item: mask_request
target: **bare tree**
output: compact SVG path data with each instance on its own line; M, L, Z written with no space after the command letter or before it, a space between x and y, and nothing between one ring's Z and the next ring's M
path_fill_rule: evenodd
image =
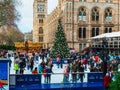
M23 42L24 40L24 34L19 31L17 27L13 26L8 26L10 27L3 26L5 27L1 27L0 30L0 43L3 44L8 44L13 45L15 41L16 42Z
M15 21L18 20L19 20L20 15L19 14L17 10L16 11L16 6L21 4L18 3L21 1L17 0L0 0L0 27L4 25L15 25Z

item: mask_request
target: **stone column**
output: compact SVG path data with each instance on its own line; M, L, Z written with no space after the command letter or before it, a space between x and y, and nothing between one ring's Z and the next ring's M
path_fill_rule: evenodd
M100 8L102 9L99 11L101 11L99 15L101 16L100 18L101 22L100 20L101 27L99 28L101 28L99 34L103 34L104 32L104 8Z
M91 36L91 9L88 9L88 27L89 33L88 36L89 34L88 38L92 37Z

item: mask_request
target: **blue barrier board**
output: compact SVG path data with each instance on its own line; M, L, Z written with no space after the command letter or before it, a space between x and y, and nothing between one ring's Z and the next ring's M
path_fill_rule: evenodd
M101 82L97 82L93 83L74 83L60 84L55 83L57 84L48 84L34 85L30 85L24 86L26 85L18 86L12 86L11 85L10 90L61 90L59 89L64 90L72 90L70 89L75 90L104 90L103 83Z
M88 73L88 82L103 82L103 73L102 72L100 73Z
M40 74L36 75L28 74L30 75L16 75L16 85L32 85L36 84L40 85L41 83L41 75Z
M8 60L4 58L0 58L0 81L1 87L3 84L3 88L2 86L0 89L3 90L4 87L4 90L9 90L9 60Z

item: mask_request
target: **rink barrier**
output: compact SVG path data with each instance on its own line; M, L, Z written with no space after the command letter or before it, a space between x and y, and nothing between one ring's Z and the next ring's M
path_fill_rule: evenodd
M9 78L9 67L8 69L9 65L9 60L2 58L0 58L0 80L8 80Z
M10 76L10 84L11 86L22 85L35 85L33 84L41 85L41 74L34 75L32 74L25 74L21 75L19 74L17 75L13 74L11 75Z
M14 86L18 85L16 86L21 85L36 85L34 84L38 85L45 84L43 83L42 82L41 77L43 80L44 74L46 74L46 73L42 73L43 74L33 74L35 75L31 74L27 74L19 75L21 74L16 75L14 74L10 75L10 85ZM103 76L102 72L88 72L90 73L86 72L82 73L83 72L79 72L75 73L78 75L79 74L84 74L85 75L86 73L87 77L87 81L88 83L91 82L103 82ZM55 74L58 78L62 78L60 79L61 81L59 83L64 83L62 82L63 78L61 76L61 74L62 74L63 77L64 75L64 73L51 73L47 73L48 74L54 75L55 77ZM65 82L68 83L72 83L72 79L71 82ZM69 75L72 75L72 73L69 73ZM51 77L51 81L53 79L55 79ZM53 83L57 82L58 83L58 81L56 81Z
M61 61L62 64L67 64L68 62L68 60L67 58L63 58ZM57 62L56 58L52 58L52 60L53 64L57 64ZM73 62L74 59L70 58L72 59L68 59L71 60L69 61L70 63Z
M3 88L6 88L4 90L9 90L9 62L11 61L8 59L7 58L0 58L0 85L1 87L0 88L1 90L3 90ZM2 87L4 87L2 88Z

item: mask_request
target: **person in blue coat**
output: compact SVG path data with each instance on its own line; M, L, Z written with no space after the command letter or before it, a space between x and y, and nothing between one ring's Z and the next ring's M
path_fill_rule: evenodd
M38 67L38 73L41 74L42 74L43 70L43 68L41 64L39 64Z
M42 72L43 72L43 68L42 68L42 65L40 64L38 65L38 72L40 74L40 78L41 78L42 75ZM40 80L42 80L40 79ZM40 82L41 83L41 81Z
M50 67L48 66L46 67L47 79L47 83L50 83L51 81L51 75L52 71Z

